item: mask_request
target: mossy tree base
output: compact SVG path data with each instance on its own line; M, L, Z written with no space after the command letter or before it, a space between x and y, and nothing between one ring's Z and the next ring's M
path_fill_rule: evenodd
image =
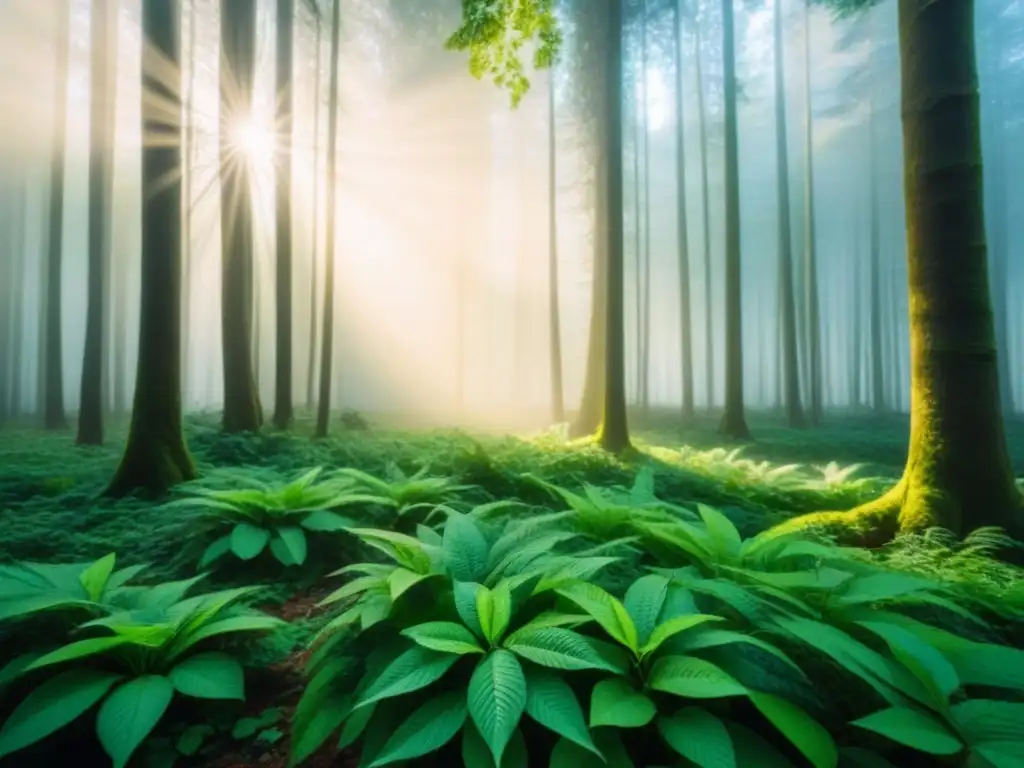
M147 439L135 441L130 438L123 458L105 494L114 498L120 498L136 492L151 496L160 496L176 485L196 478L197 472L191 457L181 440L170 443L157 443Z

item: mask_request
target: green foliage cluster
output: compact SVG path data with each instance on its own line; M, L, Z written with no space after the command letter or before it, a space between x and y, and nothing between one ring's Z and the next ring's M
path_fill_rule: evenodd
M357 574L324 601L345 608L325 626L309 664L310 683L294 717L294 760L299 763L340 731L340 746L358 745L363 766L382 766L441 752L447 763L456 749L465 765L591 764L595 757L613 766L649 765L685 759L699 766L793 765L798 755L817 768L833 768L842 759L874 765L956 755L973 765L1012 766L1024 757L1024 676L1024 653L1007 646L969 639L913 617L923 607L988 630L986 622L958 602L955 588L930 579L884 570L853 551L791 535L762 534L745 540L721 512L702 505L689 516L640 504L630 528L665 545L648 551L660 560L639 566L620 598L599 584L604 570L620 558L604 554L620 537L593 546L594 533L621 534L621 509L591 488L585 497L558 488L570 511L525 517L493 504L464 513L447 508L440 530L420 524L414 536L375 528L348 531L387 556L387 563L367 562L344 567L338 574ZM864 689L863 699L840 708L806 671L823 667ZM580 510L593 517L607 510L613 524L573 529ZM644 497L645 478L634 487L632 499Z
M187 592L204 577L144 586L128 584L144 569L138 565L117 570L113 553L91 563L49 565L25 562L0 568L0 620L24 622L43 615L65 628L56 647L16 657L0 668L0 698L13 688L29 691L0 726L0 757L25 749L61 730L97 706L95 734L116 768L123 768L163 718L176 695L205 700L240 700L244 698L244 672L237 658L212 644L226 636L275 629L281 622L263 614L231 608L254 589L250 587L216 591L189 597Z

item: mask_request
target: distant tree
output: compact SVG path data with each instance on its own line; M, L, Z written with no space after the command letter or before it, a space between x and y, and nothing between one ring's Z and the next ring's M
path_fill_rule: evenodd
M168 121L168 114L177 112L181 90L180 53L177 32L179 0L144 0L142 11L143 44L148 50L142 58L142 135L148 138L142 148L142 252L139 350L132 418L125 453L106 493L119 497L137 490L160 494L175 484L195 478L196 472L183 438L181 395L181 309L182 263L181 246L181 127L178 120Z
M64 400L62 324L63 246L63 230L70 33L70 2L58 2L53 5L52 29L56 55L54 74L55 81L53 135L53 149L50 164L48 227L48 248L46 265L44 315L45 340L43 347L43 406L44 426L48 429L63 429L67 427Z
M91 26L90 152L88 170L88 261L86 335L81 381L77 442L81 444L98 445L103 443L104 314L110 230L107 221L111 210L108 177L113 167L107 157L113 153L113 123L108 102L114 98L116 70L111 67L111 56L116 53L117 14L110 11L108 0L93 0Z
M253 207L250 160L237 146L239 124L251 119L255 72L256 0L221 0L221 40L223 63L220 69L220 100L221 120L220 149L221 171L221 232L222 254L221 316L224 387L223 429L228 432L258 431L263 419L253 362L254 290L254 254Z
M336 179L339 79L338 69L340 45L340 0L333 0L330 59L328 132L326 216L324 296L321 342L319 394L315 432L316 438L324 438L328 435L330 419L333 347L334 343L334 332L335 230L337 187Z
M821 420L823 407L822 390L823 383L822 366L822 351L817 254L817 235L814 178L814 118L812 88L810 7L812 0L803 0L804 38L805 146L804 180L805 274L805 283L808 338L807 342L808 394L810 421L813 426L818 426Z
M565 418L559 291L557 165L557 122L554 69L549 73L548 88L548 149L549 159L548 204L549 222L548 281L549 343L551 387L551 417L553 423L562 423Z
M292 322L292 190L293 94L292 90L295 10L294 0L277 0L276 101L277 107L276 130L279 147L275 165L276 179L276 275L275 285L276 305L275 403L273 418L274 427L287 429L293 420L292 369L293 365Z
M323 19L319 13L315 15L315 53L312 163L312 176L313 182L312 203L309 312L309 335L307 377L306 384L306 408L312 409L314 401L314 390L317 356L317 305L319 294L317 279L317 258L319 251L320 224L319 219L321 175L320 170L320 108L322 99L321 76Z

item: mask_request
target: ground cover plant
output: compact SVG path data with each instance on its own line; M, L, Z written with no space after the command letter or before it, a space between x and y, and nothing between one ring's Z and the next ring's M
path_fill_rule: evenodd
M368 431L319 442L275 434L225 437L197 418L189 426L202 477L169 500L103 499L101 475L117 458L100 450L54 477L52 463L63 448L17 443L17 469L4 468L0 584L0 649L12 660L0 676L0 710L8 731L0 746L15 745L34 692L80 680L94 686L78 697L81 717L0 761L13 766L73 743L100 766L134 754L132 765L328 764L339 752L358 765L421 764L512 765L762 765L902 765L1008 766L1020 759L1019 709L1023 706L1020 570L990 557L1009 546L997 531L981 531L961 543L938 529L873 551L845 548L801 535L762 533L772 522L821 501L870 495L902 458L882 442L831 467L770 436L740 451L716 449L699 427L681 439L654 430L634 457L613 458L552 432L523 440L445 433L427 436ZM208 546L250 520L301 527L325 556L283 566L268 548L243 577L245 561L220 558L196 570ZM188 647L157 642L175 621L165 612L139 612L139 599L170 606L189 600L189 590L229 596L240 632ZM140 677L150 680L153 709L136 732L113 732L110 715L98 716L112 693ZM222 688L201 693L233 697L227 708L186 707L174 668L192 657L222 672ZM43 655L84 642L105 646L95 654L51 665ZM323 511L332 517L328 532L305 528L301 522ZM139 642L146 642L146 665L124 666ZM425 479L422 489L400 501L398 488ZM43 627L54 646L43 649L32 639Z

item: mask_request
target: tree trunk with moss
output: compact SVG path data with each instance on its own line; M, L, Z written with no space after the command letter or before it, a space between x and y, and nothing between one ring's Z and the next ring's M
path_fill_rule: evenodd
M725 263L725 406L719 429L722 434L733 439L749 439L750 433L745 418L744 399L741 264L739 178L738 167L738 141L734 15L733 0L722 0L722 7L725 137L725 228L726 232Z
M623 0L613 0L611 7L608 46L608 99L606 105L608 116L606 142L608 162L607 196L607 283L605 381L602 422L598 440L604 449L614 453L621 453L630 447L626 402L624 306L624 235L622 129L621 111L623 76Z
M911 432L907 463L901 481L883 497L849 512L820 513L793 519L784 528L820 526L843 539L871 545L881 543L900 531L918 531L937 525L963 534L982 526L1002 526L1015 535L1023 534L1020 496L1015 487L1003 424L985 242L978 86L974 38L974 3L970 0L899 0L899 19L910 320L911 384Z
M221 134L220 138L221 178L221 233L222 255L221 315L224 394L223 428L227 432L257 431L262 426L262 411L253 365L254 285L254 246L252 189L249 159L233 145L238 123L251 118L255 64L256 9L255 0L221 0L221 40L223 60L220 77Z
M148 143L142 149L142 251L139 349L133 410L128 440L123 458L106 493L120 497L137 490L158 494L179 483L195 478L196 472L183 438L181 395L181 311L182 267L181 242L181 127L176 120L169 126L165 105L177 103L180 92L179 50L175 33L179 8L178 0L145 0L143 7L143 37L171 66L151 74L143 61L142 84L150 98L142 97L142 135L163 134L169 141Z

